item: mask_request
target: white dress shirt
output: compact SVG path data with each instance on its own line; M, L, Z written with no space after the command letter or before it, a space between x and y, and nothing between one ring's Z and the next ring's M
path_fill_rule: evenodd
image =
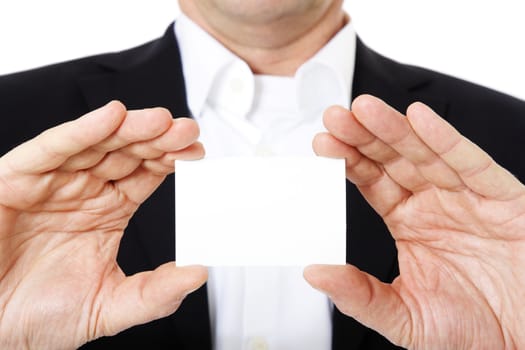
M227 49L183 14L176 22L175 29L181 55L189 108L201 129L200 139L206 150L206 157L294 155L314 155L311 145L314 135L324 130L321 113L330 105L349 106L355 55L355 33L350 22L313 57L303 64L293 77L254 75L246 63ZM327 350L331 348L331 305L326 297L309 286L302 276L303 267L214 267L209 269L208 293L214 350L261 349L304 349Z

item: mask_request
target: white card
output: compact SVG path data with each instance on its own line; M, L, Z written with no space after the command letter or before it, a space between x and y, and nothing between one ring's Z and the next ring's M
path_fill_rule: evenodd
M176 243L176 261L179 266L193 264L212 266L266 266L270 265L289 266L304 266L310 264L346 264L346 209L345 164L343 159L331 159L319 157L230 157L206 159L195 161L176 161L175 169Z

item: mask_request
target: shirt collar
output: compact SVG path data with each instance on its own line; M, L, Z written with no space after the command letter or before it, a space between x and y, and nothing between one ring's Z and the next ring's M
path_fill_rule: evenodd
M233 73L242 75L243 81L253 84L253 76L248 65L236 55L223 46L215 39L186 16L181 14L174 27L180 50L189 108L195 118L199 116L210 94L214 94L214 84L222 84L222 77ZM350 103L350 96L355 60L356 34L350 21L319 51L302 65L297 71L295 77L297 89L297 105L301 114L305 111L323 109L333 104L338 104L348 107ZM235 112L247 114L253 101L253 86L249 86L247 92L246 99L242 105L233 107ZM324 91L323 96L330 96L329 100L318 99L320 88ZM214 98L220 97L215 94Z
M350 104L351 93L355 62L356 42L356 35L352 23L348 22L326 45L300 67L296 73L295 77L297 82L297 103L301 112L308 110L324 109L333 104L338 104L348 108Z
M223 46L210 35L186 16L182 13L175 23L174 29L178 42L180 50L189 109L195 117L200 115L212 87L217 78L225 74L229 66L233 65L240 70L244 72L249 71L248 65L234 54Z

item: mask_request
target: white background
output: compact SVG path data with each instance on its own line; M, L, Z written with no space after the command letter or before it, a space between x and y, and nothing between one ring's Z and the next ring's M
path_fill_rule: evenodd
M368 0L346 0L345 7L351 16L358 33L367 44L382 54L403 62L415 64L450 74L488 86L525 99L525 26L523 0ZM160 36L179 12L177 0L92 0L88 1L44 0L18 0L0 2L0 74L7 73L92 54L129 48Z

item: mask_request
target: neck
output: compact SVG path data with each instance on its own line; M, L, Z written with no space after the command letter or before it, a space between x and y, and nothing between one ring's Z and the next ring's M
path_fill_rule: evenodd
M255 74L293 76L298 68L324 46L349 20L342 9L340 1L332 2L325 7L312 12L306 11L287 16L261 16L256 19L230 15L204 7L198 1L188 0L180 0L180 7L183 13L214 37L227 48L245 61Z

